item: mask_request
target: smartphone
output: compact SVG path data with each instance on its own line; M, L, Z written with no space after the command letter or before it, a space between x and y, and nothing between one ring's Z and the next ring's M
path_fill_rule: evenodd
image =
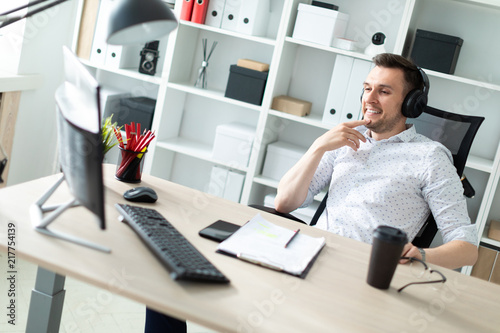
M206 238L219 242L223 241L233 234L237 230L238 230L240 226L223 220L218 220L205 228L199 231L199 235Z

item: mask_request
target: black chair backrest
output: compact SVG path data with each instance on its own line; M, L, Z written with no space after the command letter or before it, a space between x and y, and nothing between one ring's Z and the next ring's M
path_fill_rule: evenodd
M441 143L449 149L453 156L455 166L459 175L462 176L470 149L475 136L481 124L485 118L483 117L462 115L441 110L428 106L419 118L412 119L408 119L408 123L414 124L417 132L433 140Z
M475 136L481 124L485 118L483 117L461 115L441 110L428 106L425 111L417 118L412 119L408 119L408 123L414 124L417 132L443 144L451 151L456 169L459 176L462 176L470 149ZM429 247L437 232L437 225L431 213L426 222L412 242L415 246L425 248ZM311 225L315 225L326 206L327 194L322 201L311 221Z

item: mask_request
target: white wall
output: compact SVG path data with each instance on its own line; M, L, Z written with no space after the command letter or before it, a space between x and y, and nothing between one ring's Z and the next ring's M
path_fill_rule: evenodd
M71 0L67 2L29 18L26 22L23 44L18 70L18 74L41 74L43 78L43 84L39 89L22 92L15 132L7 186L45 176L57 172L55 163L56 149L56 126L54 93L57 87L63 81L62 45L71 46L78 0Z
M18 69L22 47L22 40L20 37L23 33L25 26L25 20L22 20L16 23L8 25L0 30L0 71L11 73L17 73ZM26 4L28 0L9 0L9 1L0 1L0 13L3 13Z

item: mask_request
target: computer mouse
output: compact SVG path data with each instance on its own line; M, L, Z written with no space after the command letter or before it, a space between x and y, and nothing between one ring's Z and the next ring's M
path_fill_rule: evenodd
M158 198L157 194L152 188L146 187L137 187L126 191L123 195L124 198L129 201L135 202L152 203L156 202Z

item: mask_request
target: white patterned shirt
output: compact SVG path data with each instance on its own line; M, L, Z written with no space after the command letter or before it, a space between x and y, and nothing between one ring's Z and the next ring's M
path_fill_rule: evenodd
M310 204L314 196L329 184L329 193L326 208L317 223L316 227L347 237L371 244L373 230L380 225L390 225L406 232L409 240L413 239L423 225L431 210L445 243L454 240L464 240L477 246L477 233L475 225L471 224L461 183L452 161L451 153L443 145L417 133L412 125L408 125L406 130L388 139L377 141L370 137L370 131L363 126L357 128L366 138L367 142L361 142L357 152L347 146L325 153L317 169L309 188L309 192L303 206Z

